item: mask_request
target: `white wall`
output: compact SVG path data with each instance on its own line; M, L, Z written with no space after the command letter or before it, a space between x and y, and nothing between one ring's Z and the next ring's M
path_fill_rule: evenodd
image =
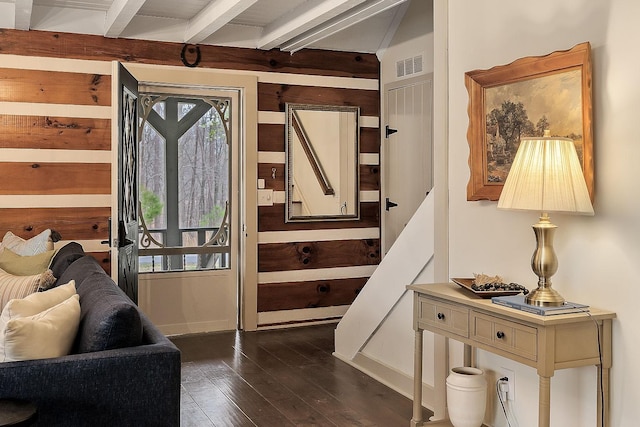
M377 53L381 63L380 67L381 75L381 89L384 85L399 80L396 76L396 61L424 53L424 73L433 72L433 0L412 0L405 14L388 47L383 51Z
M640 154L637 127L639 116L640 84L637 71L640 67L640 58L638 54L640 3L636 0L538 0L484 0L480 2L449 0L448 13L449 146L450 248L450 276L466 277L475 272L504 275L505 279L535 288L536 279L530 268L530 258L536 242L530 226L538 219L535 213L497 211L495 202L466 202L466 187L469 178L467 132L468 118L467 114L468 98L463 79L466 71L491 68L525 56L542 55L587 41L591 43L593 56L594 134L596 196L594 217L553 216L552 220L557 226L555 246L559 261L559 269L552 282L565 298L618 312L613 331L613 364L611 380L611 426L636 426L640 415L640 372L633 367L640 358L640 343L635 327L640 321L638 306L640 266L640 202L636 171ZM552 381L551 426L595 426L596 386L594 367L557 372ZM537 376L533 369L518 366L491 354L479 352L480 366L490 370L505 366L515 370L516 380L515 414L521 427L537 426ZM492 424L498 426L508 425L495 407Z
M390 44L381 57L381 86L399 80L396 76L396 61L424 53L424 73L433 73L433 20L432 1L418 0L413 0L405 14L403 19ZM385 321L371 338L362 351L365 355L386 365L395 370L407 375L413 376L413 342L414 336L412 326L412 295L407 292L396 305ZM431 377L432 369L425 369L425 383L433 384ZM422 277L432 277L433 273L430 268ZM431 337L426 337L425 342L432 343ZM428 359L424 366L432 366ZM420 282L422 278L418 277L415 281ZM384 128L385 122L380 127ZM424 353L429 355L429 350ZM382 111L382 117L386 116Z

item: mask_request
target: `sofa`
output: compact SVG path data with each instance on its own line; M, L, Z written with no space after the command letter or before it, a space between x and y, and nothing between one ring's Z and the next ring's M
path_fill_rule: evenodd
M65 356L45 359L13 361L0 363L0 398L24 399L37 405L37 426L180 426L180 378L181 366L180 351L149 320L117 286L93 257L86 254L78 243L71 242L59 249L51 261L50 269L56 279L55 286L74 280L80 304L80 322L71 353Z

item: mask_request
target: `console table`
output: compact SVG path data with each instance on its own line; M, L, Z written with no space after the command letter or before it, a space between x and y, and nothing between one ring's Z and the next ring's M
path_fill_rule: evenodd
M407 289L414 291L413 325L415 332L414 384L413 417L410 426L434 425L451 425L446 421L446 407L434 408L434 414L445 414L441 419L424 424L422 418L422 365L423 331L427 330L439 335L465 343L465 364L471 363L471 349L482 349L537 369L539 380L539 404L538 427L550 427L550 380L556 370L591 365L601 366L597 370L598 380L597 407L598 427L608 427L609 397L609 370L611 365L612 319L616 317L615 313L591 307L589 314L582 313L546 316L540 316L494 304L488 299L481 298L453 283L437 283L432 284L408 285ZM446 393L446 386L443 381L436 381L435 393Z

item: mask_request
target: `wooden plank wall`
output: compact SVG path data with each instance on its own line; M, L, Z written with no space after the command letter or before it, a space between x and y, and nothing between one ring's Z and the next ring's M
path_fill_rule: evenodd
M52 67L46 65L40 69L31 69L18 58L8 58L2 62L0 74L3 89L0 94L0 238L9 230L24 238L30 238L48 228L56 230L62 235L63 241L74 240L84 243L87 250L98 259L106 271L110 269L108 252L104 251L99 242L108 239L108 219L110 215L111 171L111 123L110 116L111 92L110 63L88 65L82 61L72 61Z
M380 195L379 64L376 55L306 50L295 53L209 46L200 46L202 60L199 67L256 72L258 76L258 174L275 193L275 205L259 208L258 287L258 311L263 312L347 305L351 303L380 260ZM108 262L108 252L100 253L100 242L108 237L107 220L110 214L111 141L110 136L110 60L181 66L181 44L37 31L0 30L0 52L19 66L0 66L0 183L0 234L10 229L26 239L46 228L58 229L64 240L78 240L86 243ZM333 105L360 106L363 126L360 136L361 219L357 221L298 223L284 223L285 107L287 102Z
M259 112L278 113L281 120L285 118L285 104L289 102L322 105L359 106L364 125L373 121L375 127L362 127L360 135L360 148L361 218L356 221L332 221L299 223L285 223L285 128L283 123L268 123L260 122L258 136L259 161L258 178L265 179L266 187L275 190L274 206L259 206L259 226L258 269L259 273L258 296L258 313L274 311L347 305L352 302L380 260L379 217L380 170L379 165L379 91L375 89L290 85L280 84L259 83ZM261 315L259 321L264 323L277 322L278 317ZM338 81L337 84L349 85L350 81ZM276 178L271 174L274 169Z

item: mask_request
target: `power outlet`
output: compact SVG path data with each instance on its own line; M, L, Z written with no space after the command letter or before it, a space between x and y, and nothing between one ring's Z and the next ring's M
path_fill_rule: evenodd
M502 367L498 370L498 379L506 377L508 379L507 384L508 384L507 397L507 401L515 401L515 374L512 370Z

